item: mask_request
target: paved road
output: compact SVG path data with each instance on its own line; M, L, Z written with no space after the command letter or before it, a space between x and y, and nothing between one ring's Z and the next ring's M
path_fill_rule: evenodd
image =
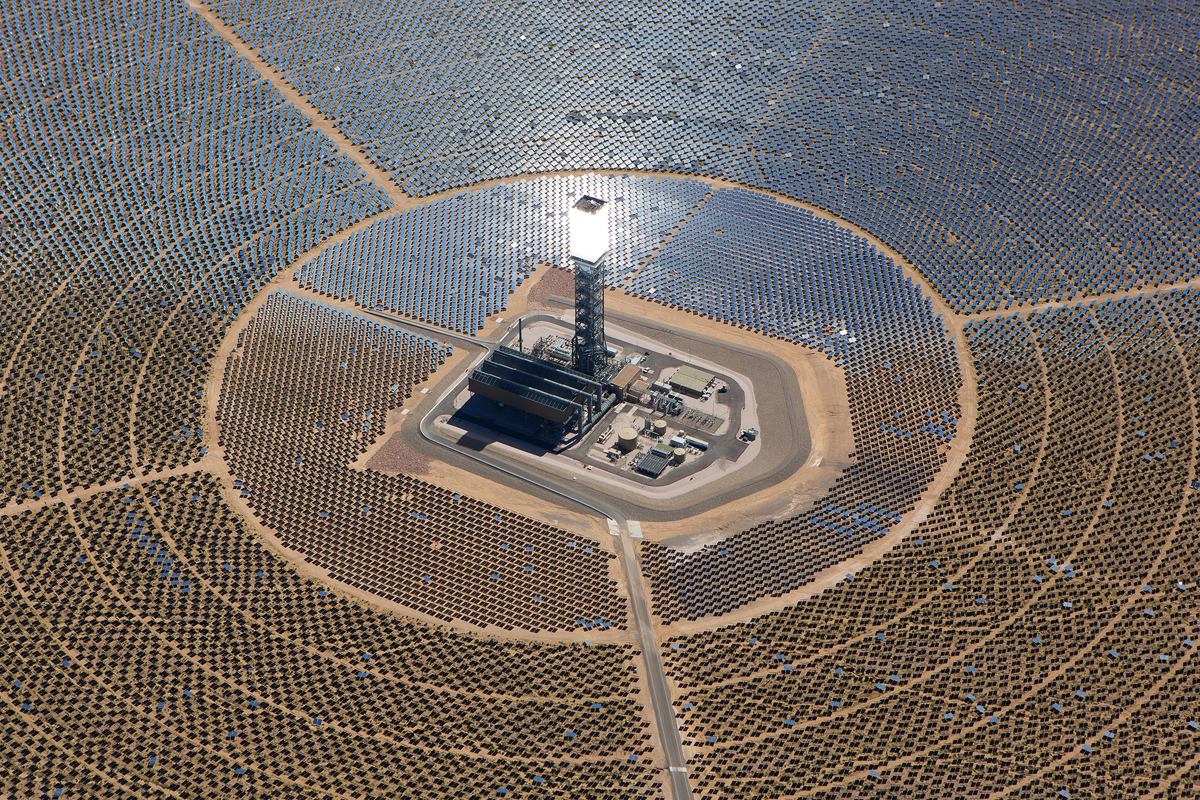
M692 796L686 770L686 760L651 618L650 608L628 522L619 511L602 498L593 496L576 486L563 484L545 477L532 474L513 463L503 463L482 451L469 451L440 437L433 427L432 420L441 404L440 399L420 422L419 431L422 438L431 443L562 497L612 521L618 527L631 608L631 618L643 655L647 683L668 770L668 783L672 800L686 800ZM372 309L367 313L414 328L433 333L441 339L452 339L489 351L498 346L499 342L466 336L430 326L408 318ZM492 334L500 339L507 333L507 329L500 329ZM537 320L537 315L525 321Z
M643 586L641 574L627 523L621 520L620 525L625 567L632 613L644 657L648 686L668 769L668 780L673 800L684 800L692 795L686 772L686 759L683 752L670 693L651 621L649 607Z
M472 452L443 440L433 428L432 421L440 402L421 421L419 428L421 436L430 443L445 448L511 476L530 483L582 506L611 520L618 527L623 553L622 563L625 571L631 607L631 618L643 655L647 683L668 770L668 782L672 800L688 800L692 795L686 772L686 764L670 693L653 628L649 606L628 522L618 511L598 497L594 497L574 486L560 484L552 480L525 472L518 464L501 463L484 451ZM495 343L472 341L480 346L491 347Z

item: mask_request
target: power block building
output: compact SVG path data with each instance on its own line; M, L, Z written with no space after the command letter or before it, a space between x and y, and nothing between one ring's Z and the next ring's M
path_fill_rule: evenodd
M500 346L468 376L468 388L471 392L528 413L568 430L587 431L612 404L612 395L606 396L606 385L570 368L558 365L505 346Z

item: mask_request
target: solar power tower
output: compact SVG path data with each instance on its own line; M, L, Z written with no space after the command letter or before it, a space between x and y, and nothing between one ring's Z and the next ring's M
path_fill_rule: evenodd
M607 347L604 332L604 275L609 244L608 206L605 200L583 195L568 212L570 247L570 257L575 273L575 329L573 341L573 368L589 376L597 376L603 371L607 360Z

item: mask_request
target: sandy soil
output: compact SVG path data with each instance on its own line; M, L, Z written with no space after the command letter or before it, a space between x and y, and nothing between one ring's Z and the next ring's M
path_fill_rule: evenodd
M749 348L778 357L791 366L795 376L790 389L802 398L812 444L809 456L800 469L782 482L755 492L736 502L674 522L650 521L642 523L643 536L689 550L766 520L795 515L824 495L850 460L854 445L842 375L824 355L790 343L610 290L605 297L607 309L652 323ZM598 518L555 505L519 489L432 458L405 444L399 433L411 425L414 429L433 403L465 367L479 357L482 350L456 341L454 354L425 385L428 393L416 393L404 403L409 413L391 412L387 432L354 466L385 471L404 470L440 486L459 491L551 524L589 536L611 552L616 549L605 524ZM679 623L663 630L663 635L721 626L782 608L824 590L886 552L924 518L961 463L975 420L974 376L959 337L959 360L964 374L963 415L952 457L912 513L859 557L827 570L804 588L780 598L768 598L718 618ZM570 296L573 279L568 271L545 267L509 297L506 311L487 320L475 339L498 339L512 324L513 318L527 312L562 313L563 309L550 301L551 296ZM386 611L415 616L405 608L336 582L281 546L276 535L259 524L234 491L221 455L209 436L210 451L202 466L222 476L228 500L279 554L309 574ZM364 310L352 302L338 301L298 287L289 270L270 284L240 317L218 353L207 397L214 402L233 343L268 291L281 287L361 314ZM934 296L935 308L957 335L967 320L953 315ZM326 241L302 258L306 259L330 244ZM211 407L208 431L216 430ZM898 255L875 243L899 263ZM615 568L612 576L620 582L622 576ZM565 638L559 634L537 638ZM428 327L414 320L413 327ZM605 636L587 634L599 641Z
M806 464L792 479L741 500L734 511L718 510L673 523L649 523L642 527L646 535L667 540L687 534L697 543L696 528L705 529L712 538L768 518L793 514L820 496L844 465L844 455L854 448L844 407L839 408L837 401L845 393L812 370L806 373L800 367L813 356L787 344L699 318L678 322L689 315L613 292L605 298L609 305L694 330L713 326L726 336L749 336L768 353L781 347L795 368L812 431L813 449ZM974 375L959 334L967 318L952 314L909 263L875 237L819 208L768 192L784 203L809 209L864 237L895 261L909 277L921 284L957 340L964 385L959 399L964 411L955 445L948 462L913 512L859 558L837 566L804 589L771 602L768 608L751 604L735 614L739 619L791 604L841 579L845 574L879 556L921 521L964 459L974 426L976 401ZM395 469L405 465L437 483L444 482L469 493L505 498L503 505L541 519L587 531L600 528L592 519L549 508L538 498L426 458L404 445L393 431L360 463ZM332 121L326 119L207 7L195 2L189 6L213 26L217 33L282 91L285 97L305 114L393 198L392 213L438 199L408 197L349 142ZM509 314L551 310L543 301L551 294L570 295L570 273L547 268L540 282L528 281L524 287L544 283L537 295L509 298ZM369 219L337 235L303 257L308 258L374 221ZM1049 303L1030 308L979 315L994 316L1058 307L1072 303ZM735 621L732 614L718 620L699 620L693 627L700 628ZM528 176L513 176L483 183L470 188L513 182ZM203 467L209 467L219 460L212 443ZM730 181L706 180L712 187L740 187ZM582 175L592 171L572 171L547 174ZM672 173L635 173L677 178ZM1200 288L1200 279L1185 284ZM406 419L420 419L415 410ZM489 321L493 333L500 324Z
M850 424L849 405L841 372L823 355L813 350L614 291L605 297L607 308L681 330L733 343L779 357L792 368L796 379L784 389L800 396L808 424L811 447L808 458L794 475L780 483L740 499L735 503L678 521L647 521L642 524L644 537L689 549L761 522L805 508L829 489L845 467L853 463L849 456L855 448ZM779 406L760 402L759 415L764 429L787 423Z
M398 431L383 439L383 444L367 462L367 469L383 472L405 474L415 476L427 474L429 467L433 460L430 456L419 452L408 446Z
M410 446L402 440L402 435L417 429L420 421L432 408L436 401L482 353L482 349L455 342L454 354L403 404L407 414L396 411L390 413L384 433L372 448L356 461L354 466L387 472L401 471L387 465L390 458L408 458L421 470L405 472L438 486L456 491L594 539L605 549L614 550L606 524L594 516L548 503L543 499L471 471L451 466ZM566 275L566 286L573 286L572 274L562 269L542 267L534 275L536 279L526 281L509 297L507 311L488 319L477 337L481 340L496 340L512 327L514 319L527 311L531 303L561 290ZM291 291L312 296L316 294L289 281ZM363 311L353 304L340 301L348 310ZM561 308L549 308L538 313L561 312ZM340 304L323 297L323 301Z
M794 384L788 387L802 398L812 445L807 461L790 477L725 506L671 522L645 521L641 528L647 538L690 549L770 519L795 515L824 495L850 460L854 445L842 374L821 353L612 290L604 297L607 308L648 322L758 350L784 360L795 373ZM386 433L354 466L391 471L405 469L435 484L460 491L545 522L579 532L612 549L607 526L594 517L563 508L516 488L429 457L403 442L398 432L416 425L432 403L465 366L479 357L480 349L455 340L455 353L426 384L428 394L416 394L404 403L409 414L391 413ZM925 286L937 312L955 335L965 384L959 398L964 412L952 457L923 497L917 509L859 558L832 568L798 592L747 606L720 619L699 620L686 626L697 629L718 626L790 605L842 580L845 574L882 555L923 519L960 464L974 427L974 375L959 334L968 319L955 315ZM572 296L573 278L568 271L543 266L508 299L505 311L488 319L473 339L498 339L517 316L530 312L562 314L564 310L549 299L553 296ZM289 269L267 287L238 320L216 360L228 358L234 340L268 290L281 287L360 314L367 309L299 288ZM923 284L921 276L894 251L862 230L816 208L776 196L785 203L807 208L867 239L901 266L906 275ZM210 437L210 450L203 466L228 478L223 462ZM351 232L343 232L303 255L298 262L307 260ZM217 364L207 397L217 398L223 367ZM438 199L404 197L399 205L405 208ZM242 508L227 479L229 501L236 507ZM738 186L725 181L706 181L715 188ZM295 555L277 547L288 560L300 561ZM272 532L262 530L265 539L278 543ZM516 177L490 182L505 183L521 179ZM208 431L215 430L215 420L209 419ZM412 327L429 328L415 319ZM350 595L358 590L342 587ZM254 520L245 507L247 520Z
M546 266L541 266L538 272L543 272L530 291L524 313L540 313L552 315L561 315L563 310L559 305L546 302L547 298L552 295L571 297L574 291L574 273L564 269Z
M335 301L297 286L289 271L270 282L247 306L228 331L214 359L212 372L205 391L207 406L205 426L207 454L199 464L146 479L203 469L219 477L225 502L239 512L248 528L260 536L265 545L284 561L294 564L299 574L326 584L330 589L384 613L410 618L433 626L497 637L550 641L632 642L631 632L618 630L539 633L518 629L505 631L491 627L483 628L459 622L450 624L331 578L326 570L313 566L300 555L284 546L276 531L262 524L235 488L222 449L216 443L216 407L229 360L237 358L236 342L271 292L282 288L359 314L364 312L352 302ZM606 526L597 519L546 506L543 500L526 496L510 498L512 490L478 476L463 473L446 475L440 463L431 459L420 478L480 499L499 498L498 505L594 539L605 550L615 553L615 546ZM423 386L414 387L414 394L401 408L389 413L389 426L373 447L350 466L364 469L375 459L409 458L416 459L424 457L399 440L398 431L405 425L417 426L421 408L437 396L431 385L455 374L479 355L479 349L456 345L454 353ZM498 335L506 324L505 317L489 319L479 338ZM618 583L618 594L627 597L624 577L615 558L610 565L609 576ZM513 297L523 304L534 282L528 280Z
M1163 284L1156 287L1147 287L1140 291L1129 291L1077 297L1071 300L1055 301L1026 306L1021 302L1014 303L1011 309L982 312L964 318L966 320L985 319L1012 316L1019 314L1023 316L1055 309L1080 305L1086 303L1102 303L1112 300L1138 296L1142 294L1159 294L1180 289L1200 289L1200 278L1194 278L1190 280L1172 284Z
M615 292L606 294L608 307L681 329L749 345L785 360L795 369L795 391L803 398L813 447L803 467L785 481L755 493L731 505L675 522L647 522L641 527L647 537L691 547L770 518L793 515L821 496L847 463L854 446L841 374L815 352ZM719 627L784 608L822 591L884 554L923 520L965 460L977 418L976 378L960 333L971 319L1010 315L1138 294L1131 292L1090 297L965 317L954 314L911 266L881 241L823 210L766 192L791 205L806 208L867 239L921 286L954 336L963 382L959 398L963 413L948 461L911 513L859 556L828 569L803 588L785 596L752 603L722 617L677 623L657 631L660 637ZM453 468L408 446L399 432L416 425L442 385L478 354L476 349L456 345L454 357L428 381L429 394L415 394L405 405L410 414L389 414L388 434L357 462L363 468L403 471L561 527L588 535L611 551L615 542L598 519L553 506L541 499L473 473ZM215 442L215 408L229 359L235 358L236 340L270 290L282 287L310 297L290 280L291 267L261 291L240 316L219 348L205 393L208 406L204 429L208 455L196 464L18 504L3 509L0 513L13 514L114 489L127 482L133 485L195 471L208 471L220 477L225 500L275 553L295 565L298 571L330 585L334 590L381 611L417 619L439 628L446 625L338 582L282 546L275 532L261 525L233 487L221 449ZM192 1L188 6L211 25L220 37L245 58L393 199L392 209L341 231L298 259L299 264L383 217L445 197L409 198L336 127L208 7ZM572 294L570 273L544 267L538 280L526 282L508 301L508 311L488 321L479 337L496 336L512 316L530 311L558 313L548 296ZM572 635L516 633L519 637L548 640L577 639L635 641L629 632L609 631ZM661 752L645 680L638 698L653 732L656 754ZM1187 286L1200 288L1200 278L1186 283L1158 287L1157 292ZM517 181L530 176L516 176L483 183L471 188ZM713 187L745 188L727 181L706 180ZM359 312L355 305L322 297L325 302ZM628 173L680 178L672 173ZM589 170L549 174L583 175ZM620 570L614 566L613 575L620 581Z
M605 297L606 306L614 312L665 326L678 331L731 343L778 357L790 366L796 375L788 389L802 399L813 447L801 470L779 485L755 491L739 502L673 522L643 523L646 538L675 540L670 543L687 548L770 519L799 512L826 493L843 469L852 463L853 438L849 423L849 410L841 372L823 355L805 348L610 290ZM558 526L572 519L585 523L584 529L607 536L606 529L593 519L554 505L515 486L481 477L470 470L451 466L435 457L421 476L436 484L461 491ZM565 309L548 298L570 296L573 285L572 273L554 268L541 268L535 281L528 281L510 298L502 325L488 324L479 339L495 339L502 328L511 328L512 319L528 311L562 314ZM415 427L427 412L432 397L440 397L449 386L439 382L416 406L410 401L411 413L388 428L388 433L408 425ZM781 407L775 409L776 417L763 423L762 427L786 425ZM455 369L439 369L443 381L453 381ZM473 351L469 363L477 358L480 351ZM691 543L676 537L693 537ZM464 348L456 348L456 359Z
M466 435L488 442L487 451L575 482L581 487L608 500L620 498L632 505L640 503L655 508L687 508L700 500L712 497L714 481L730 484L743 478L734 474L752 463L768 436L791 440L786 419L774 421L764 429L764 435L749 445L736 462L720 458L685 480L654 486L639 484L603 469L589 469L578 459L579 453L565 454L530 452L524 442L477 424L460 420L451 423L443 412L436 423L443 436L454 440ZM757 406L754 387L748 378L726 364L717 364L676 349L673 354L694 365L726 376L746 393L747 406L741 421L743 427L762 427L754 410ZM624 329L610 314L605 327L611 340L630 343L638 348L658 346L647 337ZM526 344L546 335L561 334L568 329L542 321L525 325ZM603 446L593 445L591 456L604 465ZM456 407L471 394L463 388L452 402ZM739 354L727 352L727 363L735 363ZM624 424L613 421L613 427L619 429ZM713 441L718 435L714 434L706 437ZM454 391L463 385L457 382Z

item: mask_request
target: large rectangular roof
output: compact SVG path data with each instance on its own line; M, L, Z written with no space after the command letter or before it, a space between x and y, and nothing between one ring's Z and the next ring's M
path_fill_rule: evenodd
M581 411L589 396L604 386L591 378L566 367L542 360L501 345L469 375L468 387L472 392L520 409L553 422L562 423L568 421L575 412Z
M612 380L611 384L619 389L623 390L640 375L640 370L638 366L634 364L628 364L623 367Z
M672 387L697 395L702 394L714 379L714 375L691 366L686 365L678 368L668 381Z

